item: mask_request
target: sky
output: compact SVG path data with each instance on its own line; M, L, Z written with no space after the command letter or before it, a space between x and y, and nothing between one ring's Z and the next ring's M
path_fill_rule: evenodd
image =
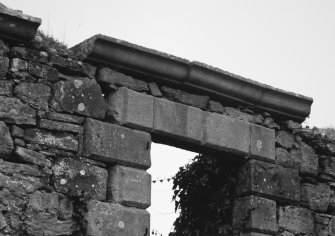
M335 111L333 107L335 99L335 26L335 0L329 0L167 0L53 0L0 0L4 4L11 8L21 10L26 14L42 18L43 23L40 28L46 33L64 42L70 47L98 33L124 40L191 60L200 61L233 73L282 89L302 94L313 98L312 112L305 125L321 127L335 126ZM188 162L196 154L160 145L153 145L152 152L153 167L148 171L153 175L153 179L172 176L180 166ZM160 231L163 235L167 235L174 217L171 199L172 193L170 183L152 185L152 206L150 210L152 218L152 226Z

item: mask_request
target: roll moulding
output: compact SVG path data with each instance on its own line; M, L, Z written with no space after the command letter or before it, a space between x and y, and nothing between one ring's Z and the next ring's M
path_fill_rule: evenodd
M248 105L271 112L275 115L301 122L310 114L313 99L305 96L274 88L270 86L253 81L207 65L199 62L191 62L187 60L154 50L146 48L107 36L101 35L96 35L75 46L71 49L80 59L100 66L102 65L119 68L124 71L141 75L146 78L185 86L190 88L194 88L207 94L243 105Z

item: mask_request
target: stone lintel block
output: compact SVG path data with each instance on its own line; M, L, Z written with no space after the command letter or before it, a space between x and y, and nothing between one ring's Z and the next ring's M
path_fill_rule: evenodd
M263 160L275 162L275 131L272 129L266 128L262 126L254 125L252 123L251 128L251 140L250 153L251 157L254 157L258 159L265 159Z
M103 122L88 118L86 121L84 128L84 137L83 156L89 158L108 163L118 164L143 169L148 169L151 165L150 155L151 139L150 134L140 131L130 129L113 124Z
M255 196L248 196L238 199L234 202L233 213L233 224L234 230L242 231L247 232L249 231L267 233L276 233L278 229L276 218L276 203L275 201Z
M300 234L313 235L314 225L313 212L307 209L298 207L290 206L286 206L284 207L280 207L278 217L279 217L278 221L280 229L286 230L292 232L296 234Z
M163 99L155 98L154 101L154 133L168 136L187 141L192 143L196 143L201 144L202 142L203 136L205 113L198 108L193 107Z
M107 200L115 203L119 203L126 206L134 207L144 209L148 208L151 204L151 175L145 171L128 167L121 166L119 165L115 165L109 169L108 181L107 186Z
M249 154L250 140L250 124L246 122L231 118L227 116L214 113L206 113L205 136L205 146L217 149L247 156Z
M297 202L300 201L300 179L298 174L298 170L295 169L285 168L281 166L256 160L248 160L244 165L240 171L239 175L238 182L236 189L238 195L245 194L256 194L268 198L276 200L281 200Z
M122 206L118 204L108 203L93 200L87 203L87 213L85 216L86 226L86 230L87 236L103 236L107 235L124 236L141 236L150 234L150 216L148 212L144 210Z
M108 105L107 114L108 118L115 122L126 126L135 128L146 131L153 129L153 97L137 92L131 90L124 87L120 87L115 93L109 95L107 99L107 107Z
M74 159L64 158L59 158L52 167L54 178L54 186L57 192L63 193L72 196L84 197L87 199L97 199L102 201L106 200L106 193L108 173L106 169L100 167L94 166L84 162L78 161Z

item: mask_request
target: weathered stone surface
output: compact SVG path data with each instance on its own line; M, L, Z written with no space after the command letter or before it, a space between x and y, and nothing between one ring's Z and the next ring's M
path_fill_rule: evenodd
M116 163L136 168L147 169L151 166L150 155L151 138L150 134L144 132L133 130L115 125L91 119L86 119L84 130L84 138L83 153L84 157L92 158L101 161L109 163Z
M108 181L107 192L107 201L109 201L127 206L145 209L151 205L151 175L145 171L123 166L115 165L109 169Z
M235 108L229 107L224 107L223 110L223 114L224 114L231 117L235 119L237 119L253 123L258 123L256 122L255 121L256 117L255 116L241 111Z
M295 166L298 166L299 170L299 174L302 175L316 176L318 171L318 160L317 156L312 148L304 143L300 144L300 149L296 150L295 149L290 152L295 164Z
M59 75L57 69L41 64L36 63L32 63L30 62L28 66L28 72L32 75L39 78L44 79L50 82L56 82L60 80Z
M36 50L23 47L12 47L10 50L11 57L19 58L24 59L30 61L43 63L47 63L48 61L48 55L46 52L38 51Z
M96 118L104 119L107 107L103 98L101 90L99 86L95 80L91 80L87 78L83 79L76 79L64 81L60 81L54 84L54 92L51 104L53 109L59 112L64 112L73 114L78 114Z
M238 199L234 202L233 213L232 220L233 218L233 225L234 231L253 231L265 233L276 233L278 229L276 218L276 202L271 200L255 196L249 196Z
M251 124L251 136L250 143L251 141L250 150L250 155L253 157L273 162L275 161L275 134L274 130L266 128L265 127Z
M24 147L25 145L25 144L24 140L16 138L14 140L14 144L19 146Z
M141 236L150 234L150 216L147 211L134 208L122 207L124 206L108 203L99 202L94 200L89 202L87 208L88 212L85 216L85 220L87 223L87 236L103 236L107 235L116 236Z
M0 157L2 157L7 156L11 154L14 148L13 141L10 135L9 129L3 121L0 121Z
M264 119L262 124L267 127L272 129L279 130L280 128L280 126L276 123L275 122L273 118L271 117L268 117L264 118Z
M38 124L40 128L52 130L70 132L75 133L79 133L79 134L83 133L83 128L82 126L73 124L56 121L48 120L44 119L40 119Z
M221 113L223 113L224 108L221 104L221 103L216 101L210 100L208 104L208 110L212 112Z
M71 58L66 58L56 54L52 54L51 56L50 54L50 63L61 72L67 74L79 76L82 75L86 75L83 64L82 62L74 60Z
M28 62L24 60L18 58L14 58L11 60L11 64L10 71L14 73L17 72L22 71L26 71L28 68Z
M67 114L52 112L47 112L46 114L46 118L52 120L67 122L67 123L82 124L86 118L77 116Z
M95 199L104 200L106 199L106 195L107 179L108 175L107 170L99 167L90 165L86 163L66 158L59 158L53 166L52 168L54 176L54 186L57 192L59 192L73 196L82 196L88 199Z
M76 230L78 226L77 226L75 221L71 220L66 220L62 221L58 220L56 215L46 212L38 213L32 212L29 214L27 214L26 227L28 235L43 236L54 236L73 235L74 230Z
M41 188L42 188L47 181L45 180L42 182L40 178L42 175L38 169L28 165L14 163L2 161L0 163L0 188L5 188L12 192L17 196L24 195L28 193L32 193Z
M3 96L11 96L12 94L12 83L7 81L0 80L0 95Z
M49 86L41 84L23 82L14 87L14 91L13 91L16 96L26 103L33 107L37 109L48 110L48 102L50 95L51 90Z
M63 220L68 219L70 219L72 217L74 208L73 205L73 201L70 199L66 197L61 197L59 200L59 218Z
M236 188L237 194L247 193L256 194L272 199L278 199L294 201L300 201L300 179L297 170L293 169L286 168L276 165L255 160L251 160L246 162L240 171L239 176L238 183Z
M190 142L199 144L202 143L204 128L205 112L197 108L177 103L164 99L154 98L154 132L158 134L164 135L180 139Z
M291 206L287 206L285 207L280 207L279 210L279 217L278 224L279 222L279 227L285 230L296 233L296 234L303 233L301 234L313 235L314 225L312 211L302 208Z
M6 55L9 51L9 47L7 43L2 40L0 40L0 56Z
M294 167L294 163L293 159L286 149L282 148L276 148L276 157L277 163L285 167L292 168Z
M231 152L244 155L249 155L250 139L251 136L250 131L250 124L243 121L237 120L227 116L214 113L206 113L206 123L205 127L206 131L206 135L205 146L211 147L217 149Z
M149 91L148 87L146 82L139 80L135 79L131 77L118 72L107 67L106 67L99 69L97 75L97 81L100 82L104 83L111 84L121 87L126 87L132 90L138 91L140 92L145 91Z
M6 77L6 73L7 74L10 62L8 57L1 56L0 59L0 78L2 77Z
M15 152L15 153L19 159L25 162L31 163L39 166L46 167L51 167L51 161L46 158L45 155L42 154L29 149L24 148L20 147L16 147Z
M254 232L248 232L246 233L241 233L240 236L270 236L270 234L266 234ZM294 236L293 233L292 236ZM287 235L290 236L292 235ZM280 236L282 236L281 234Z
M29 142L33 144L37 144L48 147L64 149L65 150L73 151L77 151L78 149L78 140L71 134L70 134L63 132L52 132L47 130L32 128L30 128L25 130L25 134L24 139Z
M329 156L319 156L320 173L323 175L327 175L328 176L332 179L335 179L335 157Z
M315 222L314 223L314 234L318 236L328 236L329 230L329 220L330 216L319 214L315 214L314 217Z
M58 210L59 201L59 197L57 193L53 192L49 193L44 191L37 191L29 195L28 207L34 211L40 212L45 211L47 211L53 214L57 214Z
M335 236L335 217L331 217L330 221L329 222L329 236Z
M35 111L27 105L23 104L19 99L15 98L4 97L0 96L0 119L6 122L10 123L19 124L36 125L36 111Z
M165 97L169 99L170 100L179 102L188 105L197 107L201 109L205 110L209 101L209 97L208 96L193 94L181 90L170 88L162 85L161 89Z
M283 130L281 130L276 133L276 143L280 146L287 149L293 148L292 147L294 144L295 143L293 134Z
M10 128L10 132L12 137L16 137L21 138L24 136L24 129L21 128L15 125L12 125Z
M158 83L152 82L147 84L149 85L148 86L151 94L156 97L162 97L163 95L157 84Z
M301 201L307 205L311 210L319 212L323 212L327 211L329 205L330 199L332 193L328 184L320 184L322 183L315 185L306 183L301 185Z
M290 130L297 130L302 128L302 125L299 123L295 122L291 120L289 120L285 122L286 127Z
M117 123L131 127L137 128L143 130L151 130L153 126L153 97L130 90L126 88L120 88L114 93L109 95L107 99L108 108L107 113L108 118Z

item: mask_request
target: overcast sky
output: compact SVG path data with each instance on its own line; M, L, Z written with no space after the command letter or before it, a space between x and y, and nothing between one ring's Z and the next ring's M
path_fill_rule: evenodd
M335 126L335 95L333 91L335 87L335 0L209 0L205 1L187 0L88 0L1 0L5 5L43 19L41 30L72 46L98 33L125 40L137 44L162 51L191 60L197 60L245 77L279 88L309 96L314 98L311 115L306 124L320 127ZM153 175L170 175L177 170L176 166L188 161L194 154L169 151L162 152L162 147L154 146L152 154L154 168L150 170ZM154 221L153 225L166 234L169 223L158 223L169 221L163 217L161 221ZM155 205L155 194L166 191L153 186L153 200ZM175 165L170 168L162 168L172 161ZM155 215L159 210L151 215L153 219L159 219ZM168 203L163 206L172 207ZM163 184L167 188L168 184Z

